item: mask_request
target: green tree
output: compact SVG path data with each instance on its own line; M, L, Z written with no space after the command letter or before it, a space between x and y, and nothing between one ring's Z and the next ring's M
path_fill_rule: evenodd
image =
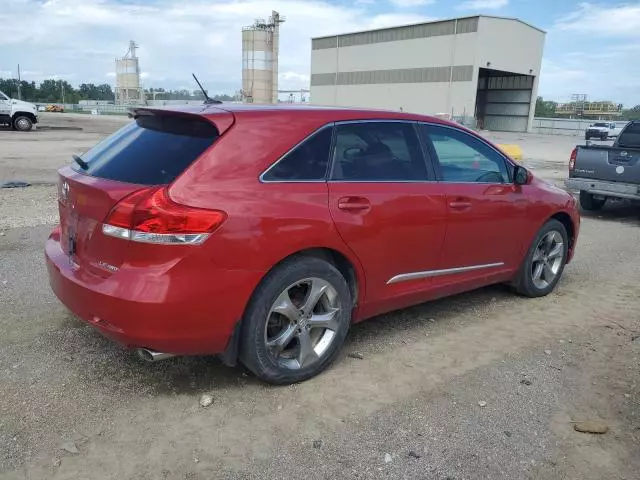
M623 110L622 114L622 118L626 120L640 120L640 105L637 105L629 109Z
M555 111L558 103L551 101L545 101L542 97L538 97L536 102L535 113L535 117L548 118L552 118L556 116Z

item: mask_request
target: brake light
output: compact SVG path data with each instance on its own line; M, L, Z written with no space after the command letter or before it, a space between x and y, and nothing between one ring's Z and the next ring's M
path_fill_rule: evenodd
M577 147L575 147L572 151L570 155L569 164L569 172L571 172L574 170L575 166L576 159L577 155Z
M204 209L186 206L173 202L169 197L165 187L152 187L136 191L121 200L110 212L104 222L102 230L105 235L141 242L167 244L200 244L226 220L226 214L222 211Z

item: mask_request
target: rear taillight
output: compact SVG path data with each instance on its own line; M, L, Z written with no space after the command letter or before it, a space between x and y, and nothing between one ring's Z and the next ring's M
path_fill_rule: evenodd
M136 191L123 199L110 211L101 229L105 235L141 242L165 244L200 244L226 220L226 214L221 211L190 207L173 202L169 197L165 187L152 187Z
M575 166L576 159L577 155L577 147L572 150L569 161L569 172L571 172L574 170Z

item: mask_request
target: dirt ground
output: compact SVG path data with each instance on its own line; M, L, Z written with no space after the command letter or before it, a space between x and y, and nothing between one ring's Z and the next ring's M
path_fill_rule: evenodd
M55 170L127 119L52 114L43 118L43 126L80 126L83 130L41 130L28 134L0 131L0 179L25 180L40 184L24 189L0 190L0 479L248 479L257 478L594 479L638 479L640 463L640 210L616 203L595 215L585 215L576 256L553 295L537 300L518 298L502 285L384 315L353 326L341 356L324 374L302 384L279 388L264 385L240 368L228 369L213 358L178 358L146 365L71 316L49 290L41 247L55 219ZM535 167L542 177L561 182L575 138L494 134L496 142L522 144L526 164ZM598 420L609 428L603 435L576 432L573 421ZM203 393L213 396L209 407L198 405ZM358 351L362 359L347 356Z

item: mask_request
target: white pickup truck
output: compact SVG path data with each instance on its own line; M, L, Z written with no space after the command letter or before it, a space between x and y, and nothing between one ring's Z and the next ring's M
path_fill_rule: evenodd
M36 106L33 104L19 100L10 98L0 90L0 125L4 124L9 126L13 129L21 131L30 131L38 121L38 114Z
M585 132L585 140L588 140L592 138L597 138L601 140L606 140L612 137L617 137L624 127L618 125L614 122L597 122L588 127Z

